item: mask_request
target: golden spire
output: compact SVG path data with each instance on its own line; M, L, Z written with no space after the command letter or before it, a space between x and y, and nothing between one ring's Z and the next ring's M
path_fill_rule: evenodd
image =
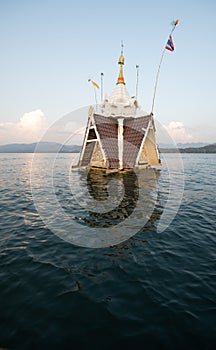
M118 79L116 84L125 84L124 80L123 71L124 60L123 51L123 43L122 41L121 48L121 54L119 58L118 64L120 65L120 69Z

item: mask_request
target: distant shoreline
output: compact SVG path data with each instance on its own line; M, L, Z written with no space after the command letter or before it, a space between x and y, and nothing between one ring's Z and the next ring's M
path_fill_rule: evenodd
M37 142L29 144L14 144L0 145L0 153L80 153L82 146L80 145L64 145L54 142L43 142L35 143ZM183 148L181 143L181 147L177 148L166 146L159 147L159 153L188 153L195 154L193 153L208 154L212 154L216 153L216 143L213 144L211 144L199 147L185 147Z
M159 149L160 153L174 153L191 154L216 154L216 150L211 151L199 149L200 148L190 149L184 148L186 149Z
M57 153L68 154L80 153L80 151L61 151L57 152L53 151L42 151L38 152L32 151L1 151L0 149L0 154L18 154L16 153L25 154L36 154L34 153L41 154L53 154Z
M208 152L200 151L196 150L192 150L190 151L186 149L169 149L163 150L165 149L160 149L159 151L162 155L163 153L170 154L180 154L178 153L185 154L216 154L216 151ZM5 151L0 151L0 154L36 154L34 153L41 154L54 154L58 153L65 154L78 154L81 152L79 151L74 151L70 152L64 151L57 152L53 151L46 152L46 151L37 152L25 151Z

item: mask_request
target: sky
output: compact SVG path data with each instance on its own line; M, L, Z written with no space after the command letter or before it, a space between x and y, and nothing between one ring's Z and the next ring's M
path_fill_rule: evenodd
M135 95L136 77L136 65L139 65L139 83L138 100L144 111L150 112L155 79L162 52L172 28L171 23L174 19L179 18L179 24L172 35L175 47L174 52L166 51L161 68L155 103L154 114L157 119L177 142L216 142L216 100L215 95L216 73L215 65L216 59L216 0L187 0L171 1L143 0L125 1L81 0L77 1L65 0L0 0L0 102L0 144L19 142L34 142L40 139L47 128L64 116L81 108L95 103L93 87L86 81L90 78L100 84L100 73L104 72L104 92L110 95L115 85L119 70L118 60L123 39L125 60L124 73L127 88L131 96ZM80 116L74 122L74 128L83 127L88 119L86 115ZM55 132L55 141L59 141Z

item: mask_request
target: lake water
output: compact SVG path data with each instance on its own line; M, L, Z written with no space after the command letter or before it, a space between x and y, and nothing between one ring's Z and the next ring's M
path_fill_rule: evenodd
M107 203L107 207L97 215L87 210L84 194L88 192L93 199L93 205L107 199L107 179L100 175L89 174L86 182L85 174L74 171L71 182L64 181L65 173L71 163L72 154L61 154L57 166L52 174L52 178L55 195L64 211L76 224L80 222L83 229L83 238L70 245L68 235L63 241L52 229L62 229L62 236L67 229L63 220L61 225L55 227L55 215L50 219L50 212L42 219L37 210L45 215L44 209L49 203L49 185L46 174L51 155L40 154L36 163L34 188L39 188L43 182L44 197L37 203L33 199L30 181L32 154L0 154L0 348L11 349L115 349L216 349L216 203L215 199L216 187L216 154L182 154L184 170L179 169L170 187L170 176L166 168L160 171L126 175L118 178L116 199ZM119 244L97 248L87 247L101 244L100 235L94 241L91 235L92 228L102 232L104 228L118 234ZM137 188L144 192L146 200L143 205L139 203ZM175 165L177 154L168 154L166 159ZM114 230L122 224L124 235ZM75 197L71 198L71 188L76 192ZM118 195L124 196L122 201ZM85 208L79 207L80 202ZM135 231L129 232L135 227Z

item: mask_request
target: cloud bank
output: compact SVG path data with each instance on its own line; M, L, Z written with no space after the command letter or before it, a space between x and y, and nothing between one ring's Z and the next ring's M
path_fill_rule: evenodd
M169 125L164 125L164 127L169 134L176 143L178 142L181 143L194 142L195 140L192 134L188 133L183 123L178 121L173 121L168 124Z
M39 141L41 137L46 129L47 125L46 123L46 119L43 112L39 109L32 111L24 114L17 123L5 122L7 123L0 123L0 144L15 143L29 143Z

